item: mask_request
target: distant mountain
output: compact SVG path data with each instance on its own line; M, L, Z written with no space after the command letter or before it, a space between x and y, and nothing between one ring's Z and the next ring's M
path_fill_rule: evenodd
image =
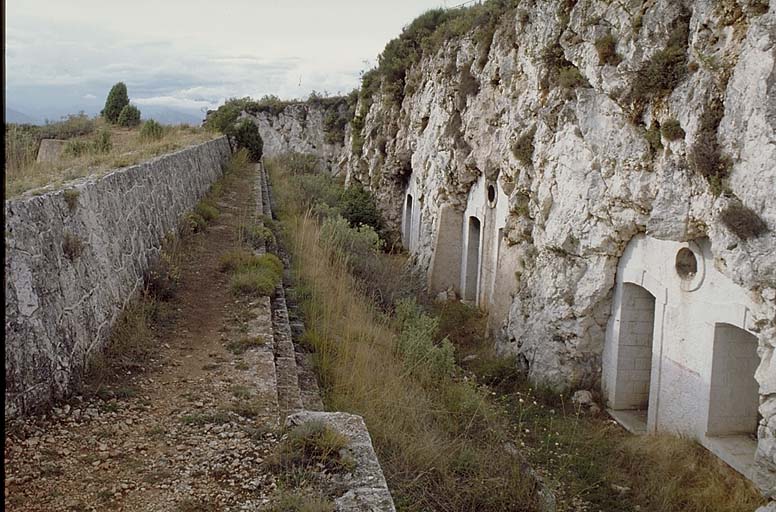
M42 124L39 120L35 118L17 110L6 107L5 110L5 123L31 124Z
M204 114L181 111L164 107L144 105L138 105L141 111L141 119L153 119L162 124L188 124L194 126L199 126L204 118Z

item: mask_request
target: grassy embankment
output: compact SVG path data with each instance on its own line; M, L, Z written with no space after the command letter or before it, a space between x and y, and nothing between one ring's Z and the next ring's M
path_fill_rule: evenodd
M346 218L368 218L373 205L342 192L341 184L303 170L314 168L298 155L269 161L285 242L292 254L297 291L308 330L306 342L314 352L327 409L349 411L364 416L399 510L533 510L536 506L534 485L521 468L520 457L528 459L558 492L560 510L750 511L763 502L750 484L693 442L669 436L632 437L606 418L583 415L562 397L532 388L515 374L510 363L495 358L483 333L483 315L458 303L432 304L426 300L416 278L403 270L404 257L382 253L380 240L372 227L351 228Z
M152 134L142 133L142 125L135 128L124 128L108 124L100 118L91 119L86 116L71 116L63 121L42 126L6 124L5 143L5 197L10 198L29 190L50 185L56 185L76 178L99 173L112 169L136 164L156 156L212 139L217 134L200 128L183 125L179 126L163 126L161 131ZM61 159L55 162L36 162L39 144L42 138L53 138L67 140Z

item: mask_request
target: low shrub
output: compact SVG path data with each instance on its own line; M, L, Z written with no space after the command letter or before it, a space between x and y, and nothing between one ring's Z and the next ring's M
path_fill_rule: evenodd
M455 368L454 347L447 338L437 342L436 337L438 333L439 319L424 313L414 299L405 299L398 303L396 309L397 322L400 326L400 332L397 342L397 351L403 359L409 371L420 377L444 378L451 376Z
M198 203L195 208L195 212L206 222L210 222L219 217L219 211L210 201L204 200Z
M650 147L652 154L655 155L662 151L663 147L661 137L661 130L659 125L655 121L650 128L645 131L645 137Z
M231 288L234 293L238 295L272 295L282 278L283 270L282 262L275 256L271 254L266 254L254 258L250 258L235 267L230 283Z
M281 470L287 470L295 468L312 468L316 470L324 469L335 472L351 472L355 467L355 460L344 451L349 445L347 437L320 421L310 421L297 426L290 430L285 440L280 444L271 461L271 465Z
M253 161L257 162L261 159L263 152L263 141L259 133L258 126L248 119L244 119L237 127L234 131L234 136L237 143L238 147L247 149L250 156Z
M374 231L379 233L382 229L382 219L377 207L374 195L359 183L355 183L344 190L338 205L342 215L353 227L364 226L368 226L372 227Z
M638 71L631 90L631 100L635 102L643 102L652 98L663 97L671 93L676 86L685 76L687 72L687 52L689 33L689 14L677 20L672 29L665 48L655 53Z
M250 155L246 148L242 148L234 152L229 160L224 167L224 173L228 175L229 174L244 172L250 167Z
M129 104L123 107L118 117L117 122L119 126L131 128L136 126L140 124L141 113L139 109L133 105Z
M234 272L238 267L245 266L250 266L257 263L259 256L258 256L247 250L243 249L234 249L223 254L220 259L220 263L219 267L222 272Z
M362 225L354 228L344 217L337 216L328 218L322 224L322 233L327 243L338 249L340 253L353 258L367 258L378 252L382 249L382 242L379 236L370 225Z
M511 148L513 154L518 161L525 166L531 165L534 151L534 139L536 128L532 127L521 135L513 144Z
M146 290L149 296L157 300L166 301L174 297L179 285L180 279L180 268L177 261L177 255L174 250L170 251L163 250L158 258L151 261L146 277Z
M144 294L127 305L113 325L110 336L103 351L95 354L89 362L86 372L86 381L89 387L94 389L98 394L105 382L114 378L126 376L128 370L135 370L148 364L157 347L151 326L160 314L160 306L154 299Z
M275 498L266 508L262 509L266 512L334 512L336 508L334 503L324 497L297 492L291 492L285 491Z
M56 122L48 122L44 125L36 128L37 135L38 139L70 139L80 136L89 135L95 131L96 127L96 122L82 111L77 114L72 114L67 116Z
M574 88L587 85L587 81L576 66L571 65L560 69L558 73L558 84L561 88L568 89L574 89Z
M92 146L86 141L78 139L73 139L67 141L64 145L63 149L63 153L68 156L76 158L86 154L92 150Z
M707 107L700 117L700 121L695 139L688 149L688 161L693 170L706 179L713 194L718 195L724 191L725 187L724 181L728 176L732 163L729 157L723 154L717 139L717 133L719 125L724 114L724 109L720 99L714 99L708 103Z
M682 128L678 120L674 119L667 119L661 126L661 133L663 137L670 141L673 141L683 139L685 136L685 132Z
M261 247L266 244L274 244L276 241L275 236L271 229L265 226L259 225L252 225L248 226L240 226L239 236L240 240L255 248Z
M237 295L248 295L269 296L273 294L280 279L277 275L267 269L251 267L238 269L233 275L230 281L230 286L233 293Z
M720 212L720 221L735 235L742 240L746 240L758 237L768 231L768 227L764 220L755 212L741 203L733 202Z
M93 143L94 153L108 153L112 150L113 145L111 141L111 134L109 130L101 130Z
M185 224L187 231L194 233L204 232L207 228L207 222L202 216L195 212L191 212L186 215L185 220Z
M195 426L201 426L210 424L213 425L222 425L231 422L232 419L228 413L224 411L215 411L217 412L199 413L181 416L181 422L186 425Z
M143 123L139 134L141 139L147 141L154 141L162 139L164 135L164 130L163 126L156 121L152 119Z
M616 52L616 38L610 33L595 40L595 46L599 60L599 65L618 65L622 60Z

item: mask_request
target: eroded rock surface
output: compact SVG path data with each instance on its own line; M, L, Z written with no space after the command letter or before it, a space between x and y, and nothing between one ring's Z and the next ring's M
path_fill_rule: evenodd
M618 261L627 243L638 233L665 240L685 241L708 237L717 268L749 293L759 307L754 320L761 362L755 376L760 385L760 413L757 483L770 495L776 495L776 369L776 128L776 11L762 2L668 1L611 3L598 0L526 2L499 23L490 46L483 49L472 34L450 41L409 69L401 102L377 93L363 118L363 151L349 155L348 179L371 187L390 227L399 232L407 188L412 182L414 203L423 210L413 255L419 268L429 269L437 240L441 212L450 207L463 211L470 190L482 178L497 181L510 203L503 239L514 263L508 313L494 325L503 352L517 354L533 378L559 387L596 386L600 381L601 358ZM655 72L645 73L670 47L686 56L686 68L665 92L644 87ZM743 204L768 228L756 236L746 236L723 222L723 215ZM595 44L605 36L613 35L616 58L603 63ZM681 133L660 133L678 121Z

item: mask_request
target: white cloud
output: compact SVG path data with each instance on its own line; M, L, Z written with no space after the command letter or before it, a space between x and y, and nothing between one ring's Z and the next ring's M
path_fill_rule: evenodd
M117 80L127 83L131 100L140 105L156 105L191 110L211 107L230 97L276 95L285 98L305 98L312 90L345 93L358 85L358 77L366 59L373 62L388 40L396 35L413 17L426 9L440 4L440 0L395 0L391 2L364 2L360 0L290 0L282 3L274 0L225 0L216 9L208 0L136 0L131 11L100 0L28 0L6 4L6 94L10 105L77 107L77 102L102 98Z

